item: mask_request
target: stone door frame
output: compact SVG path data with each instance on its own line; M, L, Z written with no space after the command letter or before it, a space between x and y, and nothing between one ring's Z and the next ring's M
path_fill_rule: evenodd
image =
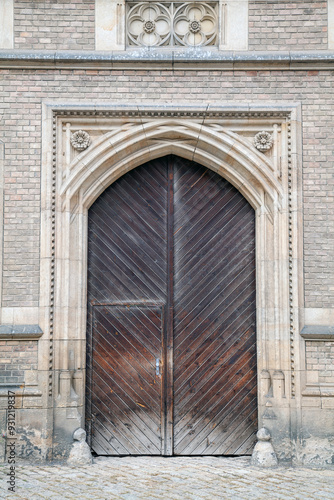
M295 452L291 445L294 430L298 427L301 387L301 369L304 365L303 354L303 339L299 336L303 307L303 275L301 177L301 113L299 104L192 106L155 105L122 106L115 104L102 105L61 103L43 103L40 306L40 325L44 333L39 342L39 373L45 389L45 408L50 408L48 427L54 438L53 457L65 457L72 442L72 433L78 427L84 426L87 255L87 215L89 207L108 185L129 170L157 157L173 154L195 161L217 172L237 188L256 210L257 324L259 425L270 429L278 457L290 461ZM263 130L269 134L263 145L254 143L255 135ZM81 145L72 133L83 130Z

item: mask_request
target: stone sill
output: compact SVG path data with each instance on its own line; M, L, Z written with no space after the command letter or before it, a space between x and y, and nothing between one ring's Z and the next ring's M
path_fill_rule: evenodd
M38 325L0 325L0 340L35 340L41 337L43 333L41 329Z
M172 50L168 49L140 49L110 52L106 51L38 51L0 50L0 68L13 69L144 69L184 70L218 69L227 70L277 70L334 70L334 51L268 51L264 52L236 51L220 51L216 49L203 48L203 49Z
M326 341L334 339L334 327L332 326L312 325L307 325L309 326L304 326L300 333L302 337L306 340L319 341Z
M14 406L15 410L30 408L37 408L42 406L42 392L35 386L25 386L24 381L22 384L18 383L0 383L0 410L8 410L8 403L9 391L11 391L11 397L13 392L15 393L15 402Z
M305 388L302 392L302 396L309 397L334 397L334 385L332 384L327 384L323 383L319 384L311 384L307 383Z
M43 393L39 390L26 388L19 387L18 385L12 386L8 384L6 385L2 385L1 383L0 388L0 399L3 398L8 398L8 391L15 392L15 398L18 397L41 397Z

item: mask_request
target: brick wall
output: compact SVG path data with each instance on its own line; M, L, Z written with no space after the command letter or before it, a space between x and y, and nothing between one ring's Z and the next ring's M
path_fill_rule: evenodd
M32 340L26 341L13 341L0 341L0 383L11 383L20 384L24 382L24 371L29 370L37 370L37 341Z
M17 49L42 49L65 50L69 49L76 50L94 50L95 46L95 0L15 0L14 5L14 47Z
M304 50L327 49L327 1L300 0L288 0L284 1L272 0L250 0L249 5L249 50Z
M173 71L45 70L3 70L0 75L0 93L4 100L4 114L0 125L5 146L5 191L3 306L38 306L39 258L41 146L41 100L58 100L92 104L97 102L136 103L154 104L163 103L185 104L194 102L203 103L245 102L254 103L269 102L302 103L303 129L304 242L305 262L305 293L306 307L332 307L334 302L334 195L334 132L332 120L334 108L333 98L334 72L319 71L235 71Z
M334 342L318 342L306 341L306 355L307 369L310 370L319 371L319 383L334 383Z
M42 49L65 50L72 49L95 50L95 0L14 0L14 48L19 49ZM249 0L249 50L296 50L327 49L327 1L298 0L281 2L277 0Z

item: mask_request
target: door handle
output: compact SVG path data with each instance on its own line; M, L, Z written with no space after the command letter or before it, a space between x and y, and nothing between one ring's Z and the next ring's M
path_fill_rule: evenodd
M156 358L156 375L159 376L160 376L160 359L158 358Z

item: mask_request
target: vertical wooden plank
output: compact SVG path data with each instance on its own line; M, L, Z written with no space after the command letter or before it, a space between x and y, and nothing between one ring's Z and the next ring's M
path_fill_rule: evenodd
M173 233L174 229L174 166L173 157L168 157L168 185L167 194L168 198L167 203L167 293L166 316L166 341L165 358L166 362L165 377L166 390L165 395L165 430L164 453L167 457L173 455L173 314L174 306L173 302L174 294L174 237Z

